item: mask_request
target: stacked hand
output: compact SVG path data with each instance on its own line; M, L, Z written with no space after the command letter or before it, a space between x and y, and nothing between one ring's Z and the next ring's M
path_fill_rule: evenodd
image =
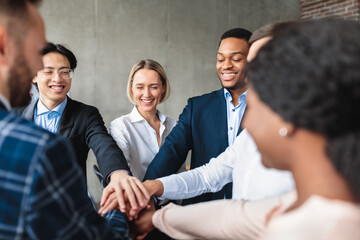
M127 214L128 218L131 222L131 231L132 239L142 240L148 233L154 229L152 222L152 217L155 211L156 211L154 201L150 196L161 196L163 191L163 186L161 182L157 180L148 180L142 183L136 178L128 175L126 172L120 171L112 174L111 177L110 182L103 192L100 204L99 214L103 215L107 212L113 209L117 209Z
M107 212L113 209L118 209L122 212L127 213L129 219L131 220L136 217L140 210L146 207L149 201L150 196L147 190L143 185L140 180L135 177L129 176L125 171L121 171L111 174L110 182L104 190L101 199L99 213L100 215L104 215Z

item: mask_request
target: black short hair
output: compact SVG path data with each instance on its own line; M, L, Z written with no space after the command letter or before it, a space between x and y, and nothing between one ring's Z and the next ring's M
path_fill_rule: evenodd
M44 48L42 52L42 54L43 56L49 53L55 52L65 56L68 60L70 63L70 67L73 71L76 68L77 64L77 60L75 56L69 49L64 46L60 44L54 44L50 42L48 42L46 46Z
M256 58L246 66L246 70L248 78L261 100L286 120L294 125L322 135L327 138L327 154L332 163L348 182L360 201L360 113L359 109L360 103L360 24L357 22L331 18L292 24L280 32L259 51Z
M245 29L241 28L235 28L231 29L222 34L222 36L220 38L219 46L221 43L221 41L227 38L232 38L243 39L247 41L248 42L252 34L251 32Z

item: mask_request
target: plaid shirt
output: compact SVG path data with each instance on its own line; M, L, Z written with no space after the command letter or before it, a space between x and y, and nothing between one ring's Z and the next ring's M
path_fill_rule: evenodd
M84 179L81 171L75 161L75 157L69 146L63 138L50 133L19 117L13 113L6 112L0 109L0 239L116 239L129 239L128 224L125 216L120 211L110 211L104 219L96 213L88 196Z

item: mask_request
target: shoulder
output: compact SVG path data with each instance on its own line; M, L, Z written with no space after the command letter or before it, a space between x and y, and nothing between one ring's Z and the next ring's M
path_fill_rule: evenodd
M93 117L102 118L102 117L98 109L94 106L82 103L82 102L77 101L70 98L68 98L68 102L65 108L65 112L66 111L71 114L71 115L76 113L77 116L81 118Z
M110 127L115 127L127 125L131 124L131 119L130 114L125 114L127 115L124 115L115 119L110 123Z
M355 204L343 201L326 199L326 198L318 196L313 196L306 201L301 207L292 211L279 216L270 221L268 230L267 232L270 237L276 237L273 239L284 239L285 236L297 236L291 239L309 239L313 238L320 239L339 239L334 235L341 233L341 239L352 239L351 237L355 232L360 233L359 224L360 226L360 208L359 204ZM307 229L307 231L299 231L299 229ZM345 235L351 236L349 238L345 237ZM349 235L345 233L353 233Z
M165 121L167 124L167 125L171 126L175 126L177 122L176 120L171 117L165 115Z
M208 93L202 95L189 98L188 103L199 104L204 104L208 105L210 103L214 101L224 100L225 102L225 98L220 96L224 96L223 91L224 91L222 87L221 89Z
M221 89L207 93L197 96L191 98L189 99L196 100L200 100L216 97L223 95L224 95L223 93L224 91L222 87Z
M69 107L82 110L82 109L85 110L95 110L99 111L98 110L95 106L90 105L74 100L70 98L68 98L68 102L66 107Z

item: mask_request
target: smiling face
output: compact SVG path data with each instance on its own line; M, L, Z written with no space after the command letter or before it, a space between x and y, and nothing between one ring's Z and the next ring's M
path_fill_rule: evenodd
M220 78L222 86L229 90L233 90L241 88L246 86L245 79L243 75L243 71L246 61L246 57L248 53L249 45L246 40L229 37L221 41L218 52L217 57L217 62L216 66L219 78Z
M161 80L159 75L156 71L147 69L139 69L135 74L133 78L132 87L131 87L133 95L135 99L138 110L142 115L149 113L149 112L156 113L156 109L161 100L162 95L165 91L165 88Z
M70 71L70 64L67 58L63 55L55 52L51 52L43 56L43 61L44 69L38 72L37 76L32 81L37 84L40 95L40 99L45 106L50 110L51 110L63 101L65 100L67 94L70 90L71 86L71 79L63 76L62 71Z

